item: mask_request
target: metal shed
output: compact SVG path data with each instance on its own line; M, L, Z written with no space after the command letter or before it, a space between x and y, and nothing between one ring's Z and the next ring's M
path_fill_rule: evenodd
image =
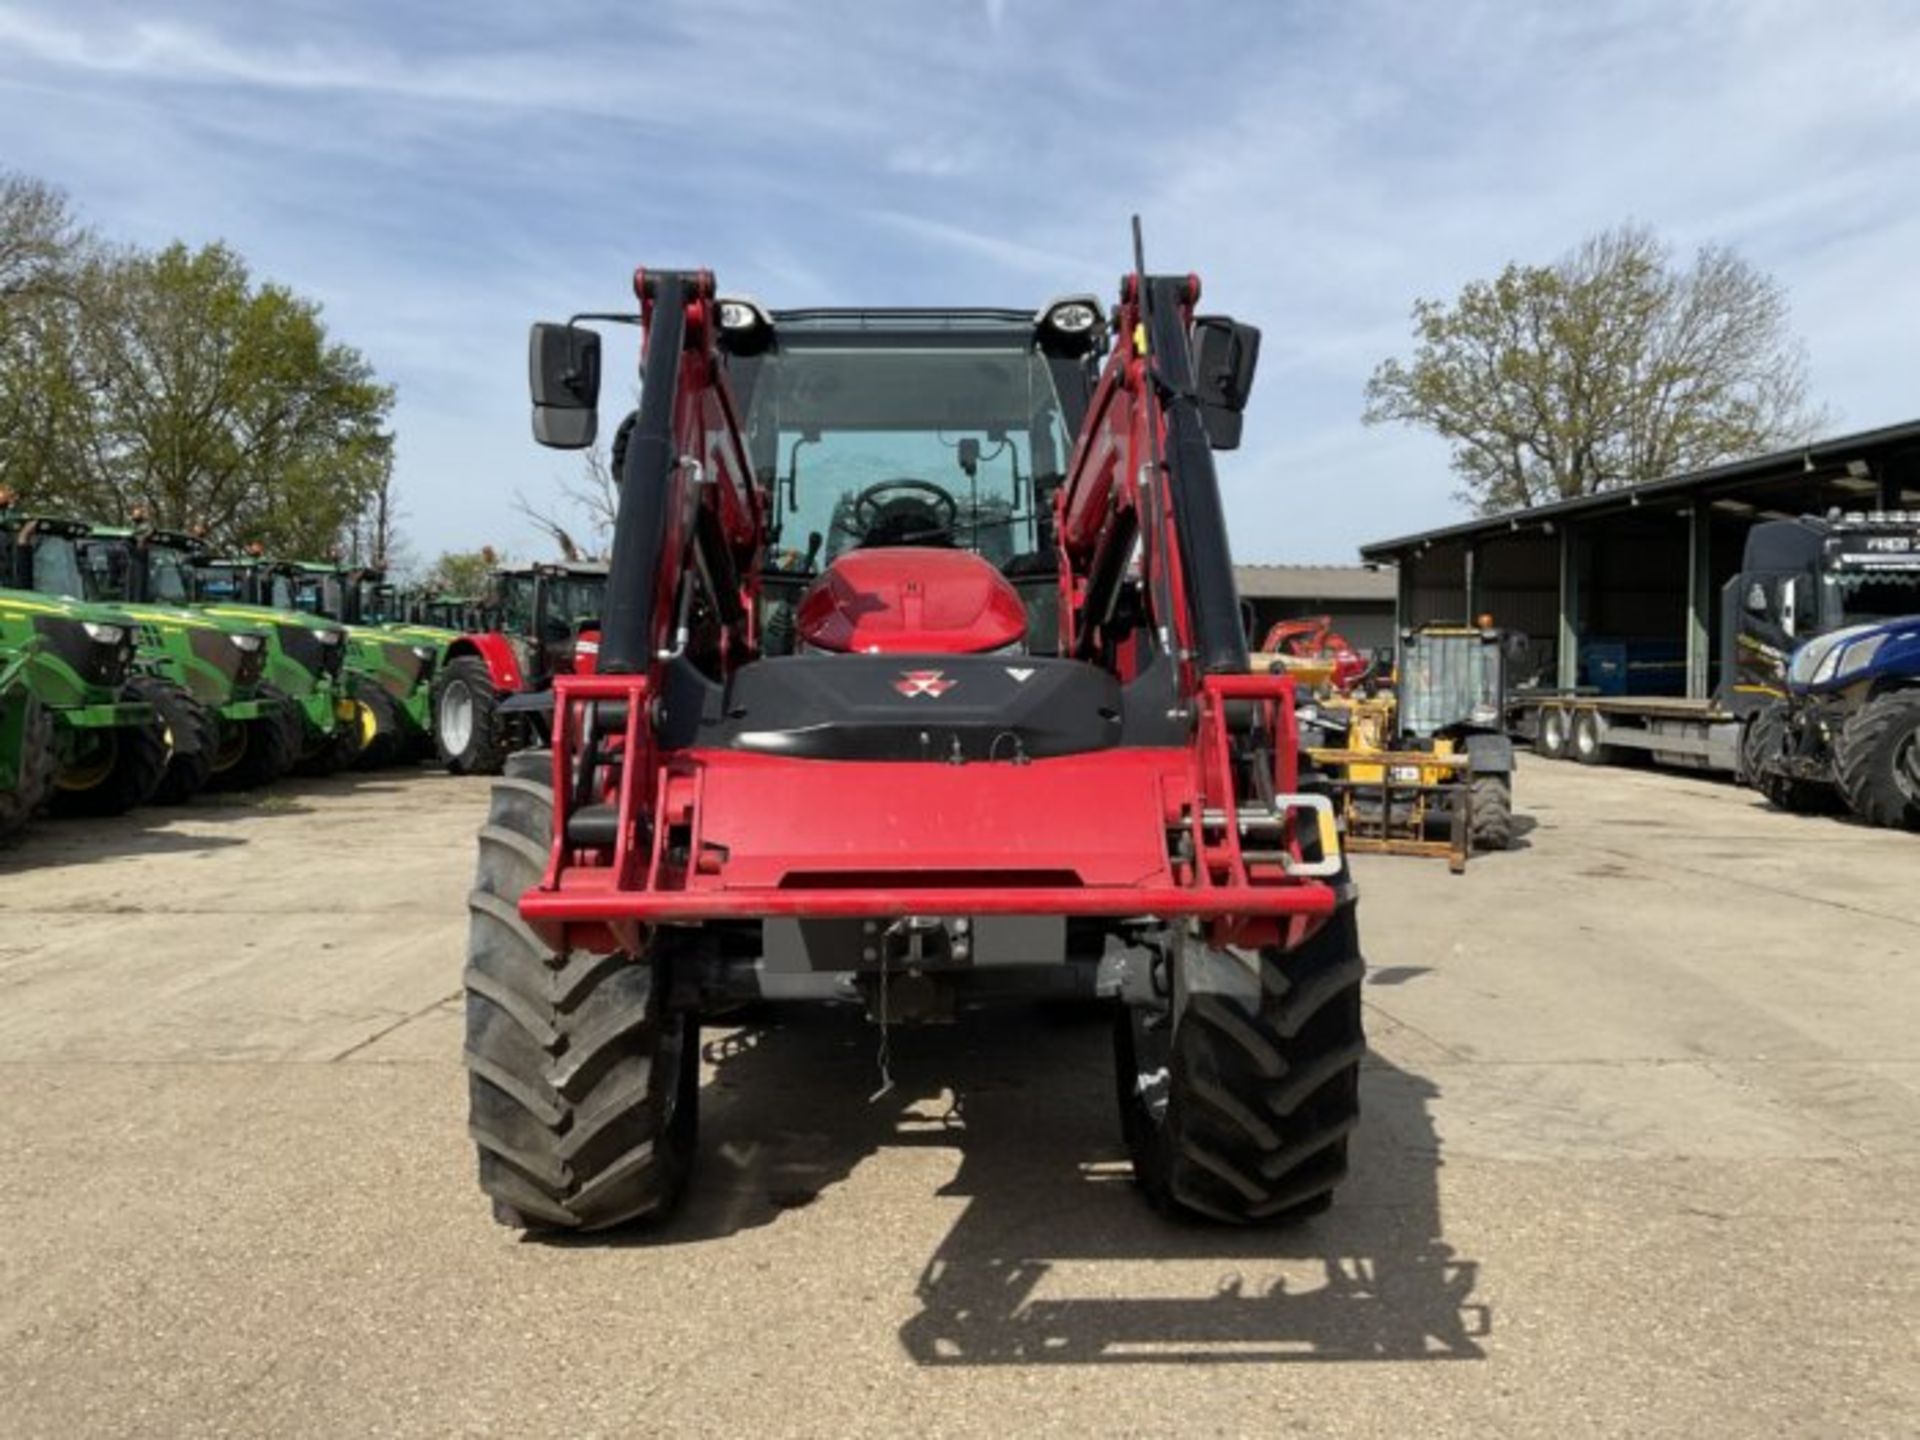
M1398 565L1397 614L1400 625L1468 621L1482 615L1530 637L1540 680L1569 691L1578 684L1582 646L1630 642L1672 657L1669 693L1702 700L1712 695L1718 679L1721 588L1739 569L1746 532L1755 521L1861 510L1920 511L1920 420L1814 442L1798 448L1669 478L1364 545L1360 553L1368 562Z

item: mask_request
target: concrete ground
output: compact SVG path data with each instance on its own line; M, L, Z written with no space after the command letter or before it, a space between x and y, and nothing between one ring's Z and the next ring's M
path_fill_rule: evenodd
M1519 778L1527 846L1451 877L1440 862L1372 858L1361 865L1372 1043L1356 1175L1329 1216L1281 1233L1163 1224L1132 1193L1117 1143L1102 1025L1024 1013L895 1037L896 1091L876 1104L872 1032L833 1015L708 1036L702 1167L682 1216L656 1233L578 1243L530 1243L492 1225L472 1180L459 1061L462 900L484 784L429 774L310 783L264 802L42 828L0 862L0 1426L6 1434L708 1434L999 1433L1896 1435L1920 1430L1920 838L1770 813L1733 787L1670 776L1530 763Z

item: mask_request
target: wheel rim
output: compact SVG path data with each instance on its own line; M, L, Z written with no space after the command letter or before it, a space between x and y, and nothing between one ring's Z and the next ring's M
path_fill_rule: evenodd
M363 751L373 744L378 735L378 718L372 707L362 702L356 701L356 719L358 732L359 748Z
M1542 718L1542 740L1545 748L1551 751L1564 749L1566 737L1564 718L1557 712L1549 711Z
M473 733L473 706L472 697L463 681L451 682L443 693L437 718L440 735L448 753L461 755L468 747Z
M1583 723L1576 723L1573 730L1574 746L1580 755L1591 755L1595 747L1595 738L1591 726Z
M229 770L239 762L246 752L248 737L245 725L222 721L219 730L219 742L212 757L212 772L218 774Z
M55 776L55 785L62 791L77 793L93 790L106 782L116 769L119 757L119 737L117 731L107 730L93 737L94 751L90 761L61 767Z

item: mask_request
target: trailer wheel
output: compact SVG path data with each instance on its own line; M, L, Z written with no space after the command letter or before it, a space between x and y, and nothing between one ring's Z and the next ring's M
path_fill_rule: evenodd
M1610 763L1612 758L1611 748L1602 740L1602 722L1598 712L1590 709L1581 709L1573 712L1571 723L1571 750L1574 758L1585 765L1604 765Z
M1475 851L1504 851L1511 847L1514 836L1511 776L1505 773L1476 775L1471 780L1471 848Z
M0 791L0 846L11 844L31 819L44 805L52 789L57 761L51 715L30 691L21 696L23 707L18 771L12 789Z
M500 774L511 749L511 727L498 711L499 699L484 661L467 654L451 660L435 682L432 694L434 738L441 763L453 774Z
M698 1026L695 1015L667 1010L671 962L658 954L554 953L518 916L517 899L539 880L546 864L552 819L549 751L531 751L511 757L492 791L489 815L480 833L475 887L469 896L470 926L465 986L471 1135L478 1149L479 1179L501 1223L529 1230L595 1230L664 1215L678 1199L690 1170L697 1132Z
M1868 823L1885 828L1920 829L1920 689L1879 694L1849 718L1835 741L1835 769L1841 791L1853 813Z
M1157 1209L1235 1224L1288 1221L1324 1211L1347 1168L1347 1138L1358 1121L1358 1071L1364 1051L1360 991L1364 971L1353 903L1349 900L1304 945L1289 954L1267 949L1246 958L1191 942L1170 981L1172 992L1166 1007L1127 1006L1115 1017L1116 1076L1123 1131L1138 1182Z
M1539 713L1538 723L1537 750L1545 758L1560 760L1567 759L1571 742L1569 713L1563 708L1558 706L1543 706Z
M155 706L170 734L172 750L162 778L149 799L154 805L181 805L205 788L211 775L218 738L218 723L214 714L176 684L165 680L141 677L134 682L139 694Z

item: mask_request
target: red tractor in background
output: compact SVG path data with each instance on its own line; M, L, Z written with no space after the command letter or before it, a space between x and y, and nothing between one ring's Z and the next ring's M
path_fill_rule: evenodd
M466 977L471 1133L497 1220L528 1229L598 1229L665 1213L681 1194L695 1150L700 1021L749 1001L862 1005L880 1027L939 1021L988 1002L1079 996L1112 1004L1119 1117L1140 1187L1165 1211L1235 1223L1291 1220L1324 1209L1345 1170L1363 1047L1356 905L1329 799L1302 767L1291 678L1251 673L1212 452L1237 445L1260 335L1249 325L1197 314L1197 277L1143 274L1137 262L1111 315L1078 295L1033 310L768 310L717 295L709 273L638 273L639 313L533 327L534 436L551 447L589 446L597 431L600 337L580 321L639 321L644 329L639 412L626 447L596 674L556 674L549 692L551 748L511 756L480 835Z
M499 774L508 754L544 738L543 717L551 708L539 703L556 675L593 671L607 567L595 561L542 562L493 571L483 611L491 628L459 637L448 645L432 689L433 736L440 761L454 774Z

